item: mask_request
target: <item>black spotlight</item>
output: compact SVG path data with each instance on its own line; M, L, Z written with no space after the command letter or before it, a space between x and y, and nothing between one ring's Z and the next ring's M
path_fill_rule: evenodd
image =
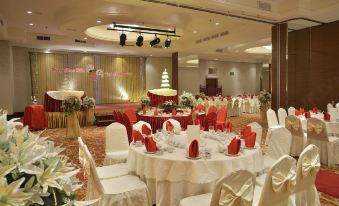
M156 38L150 42L150 46L152 47L160 43L160 39L156 36Z
M171 42L171 40L168 36L166 40L165 39L164 47L166 48L170 48Z
M120 44L121 46L125 46L126 44L127 37L126 34L122 33L120 36Z
M139 35L136 41L136 45L139 47L142 47L143 45L143 40L144 40L143 36L140 35L140 37Z

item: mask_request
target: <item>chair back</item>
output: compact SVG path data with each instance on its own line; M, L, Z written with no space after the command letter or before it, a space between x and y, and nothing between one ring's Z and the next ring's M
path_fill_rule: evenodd
M205 131L208 131L209 126L214 126L214 129L216 129L216 126L217 114L213 112L211 113L210 113L205 116L204 123L204 127Z
M239 107L239 99L237 99L234 101L233 108L234 109L238 109Z
M250 126L252 131L256 133L256 141L260 146L261 144L262 132L263 128L262 127L259 123L255 122L253 122L247 125Z
M136 109L133 107L128 107L125 109L125 113L128 117L131 123L136 123L137 121L136 113Z
M106 146L105 151L107 152L123 150L127 150L129 149L129 145L127 131L125 126L119 123L115 122L106 127L105 132L105 144Z
M141 132L142 132L142 126L145 125L150 129L152 130L152 128L150 124L144 121L138 121L137 123L133 124L133 130L137 130Z
M249 99L245 99L244 102L244 106L246 114L247 113L251 113L251 105Z
M90 152L89 151L87 146L85 145L84 149L86 158L88 160L89 168L89 173L87 173L87 175L90 180L94 186L97 191L102 194L104 193L104 189L101 183L99 176L97 172L95 163L93 158Z
M295 115L295 113L296 109L293 107L289 107L288 110L288 115Z
M339 112L339 103L338 104L337 102L336 107Z
M226 122L227 113L227 109L225 107L221 107L219 111L218 109L217 116L217 121L220 122Z
M268 172L263 186L262 191L259 202L258 206L286 205L289 205L289 196L294 192L296 184L296 163L295 159L288 155L284 155L276 161Z
M320 159L319 148L313 144L309 144L303 151L299 157L297 164L297 179L296 192L297 192L308 189L309 188L315 184L316 175L320 169Z
M290 131L293 136L303 137L304 135L301 120L294 115L290 115L285 118L285 127Z
M307 138L314 139L314 140L329 141L328 138L326 125L324 121L315 118L311 118L307 120Z
M113 111L113 117L116 122L118 121L117 113L114 109Z
M208 113L208 114L213 113L217 113L217 107L213 105L209 108Z
M200 104L196 107L198 110L199 111L205 112L205 108L206 109L204 105Z
M283 108L279 108L278 111L278 115L279 123L281 126L285 126L285 118L287 117L287 113L285 109Z
M123 123L125 126L127 131L128 139L129 143L131 143L133 139L132 134L132 125L131 121L128 117L126 113L121 114L123 115Z
M177 133L181 131L181 126L180 122L174 119L170 119L166 120L163 124L163 130L166 131L166 124L169 120L171 122L174 127L174 132Z
M292 138L292 136L288 129L284 128L279 128L272 130L270 140L269 138L267 154L271 157L275 159L277 159L284 155L288 155L290 154L290 150Z
M79 149L79 161L84 168L84 166L86 156L85 158L84 144L85 145L81 137L78 137Z
M212 193L212 197L211 199L210 206L220 205L235 206L248 206L252 205L254 195L255 181L255 175L247 170L238 170L222 178L217 182L215 187Z
M339 117L339 111L335 108L331 107L333 108L328 108L328 113L329 113L331 117L331 121L336 121L337 117Z
M275 111L271 109L268 109L266 113L267 117L268 126L269 128L272 127L277 126L279 125L277 117Z
M121 112L119 111L116 112L117 116L117 122L123 124L123 117Z

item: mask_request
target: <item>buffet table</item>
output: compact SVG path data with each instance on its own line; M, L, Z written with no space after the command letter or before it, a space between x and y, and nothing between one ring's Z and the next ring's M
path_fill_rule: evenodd
M201 136L201 141L205 149L209 148L211 152L211 159L203 157L199 159L193 160L187 158L186 146L176 147L172 154L166 151L162 154L147 154L144 145L138 146L131 144L127 161L129 172L136 175L145 180L152 197L153 204L160 206L168 206L177 205L181 199L189 196L212 192L216 181L220 178L238 169L245 169L255 173L261 171L263 167L263 160L259 144L252 150L242 149L238 156L228 156L223 153L219 152L220 147L226 148L228 143L208 138L203 136L209 133L203 132ZM157 133L162 137L158 139L157 146L161 145L163 149L169 147L169 143L165 140L169 137L161 133ZM187 135L185 131L180 134L173 137L182 144L187 144ZM225 134L225 138L229 141L235 134Z
M162 104L167 101L172 101L176 103L178 103L178 99L177 92L176 90L168 89L152 89L154 90L149 90L147 94L150 99L150 106L157 106Z

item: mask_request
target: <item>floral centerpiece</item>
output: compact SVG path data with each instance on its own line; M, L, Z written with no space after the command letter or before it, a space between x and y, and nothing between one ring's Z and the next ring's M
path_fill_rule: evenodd
M92 97L87 97L87 96L83 99L82 103L83 107L87 109L90 108L94 107L95 105L95 99Z
M261 107L265 106L269 106L272 100L272 98L271 93L264 90L260 92L258 96L258 97Z
M164 102L161 106L161 107L164 111L165 112L171 112L173 108L174 109L178 108L178 105L174 102L171 100Z
M63 103L62 108L63 108L65 113L68 114L72 113L73 112L80 111L82 104L80 99L75 97L71 97L71 98L64 100Z
M45 205L65 205L69 206L78 205L88 205L94 203L93 201L81 202L76 201L74 191L81 187L78 182L75 176L78 173L79 169L74 168L71 164L67 162L67 157L61 154L64 149L58 146L55 147L53 143L40 135L31 133L27 127L22 128L22 124L15 122L8 122L4 118L0 118L1 124L5 124L6 128L0 137L0 205L32 206ZM6 114L1 114L0 117L4 116Z
M150 101L149 97L145 96L143 98L142 96L140 100L141 104L141 105L143 108L149 106L151 102Z
M182 95L179 96L179 103L181 106L188 107L193 107L196 100L194 96L191 93L187 92L184 91Z
M194 95L196 100L200 99L204 99L205 98L205 94L203 93L198 93Z

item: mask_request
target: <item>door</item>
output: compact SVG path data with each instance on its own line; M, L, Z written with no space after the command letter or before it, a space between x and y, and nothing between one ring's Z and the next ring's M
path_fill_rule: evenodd
M218 79L212 79L208 78L210 79L206 79L206 86L207 96L216 96L217 89L218 85Z

